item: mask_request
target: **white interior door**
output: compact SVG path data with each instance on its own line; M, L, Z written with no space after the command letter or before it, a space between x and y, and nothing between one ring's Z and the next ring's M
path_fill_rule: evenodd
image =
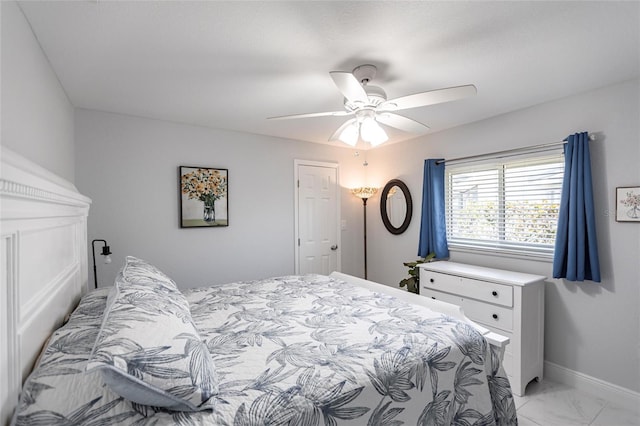
M296 274L316 273L326 275L340 268L340 247L338 223L339 214L338 185L338 164L296 161L296 244Z

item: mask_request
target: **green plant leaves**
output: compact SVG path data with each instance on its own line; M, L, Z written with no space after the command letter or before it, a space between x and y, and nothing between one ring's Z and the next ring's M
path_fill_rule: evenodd
M408 274L411 276L402 280L399 284L400 287L405 287L406 285L408 291L419 295L419 269L418 265L428 262L435 257L435 253L433 252L428 254L425 258L421 259L411 262L404 262L403 265L408 268Z

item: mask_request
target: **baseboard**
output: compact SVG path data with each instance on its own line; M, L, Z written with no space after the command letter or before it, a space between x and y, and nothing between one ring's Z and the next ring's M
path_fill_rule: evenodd
M633 410L637 410L640 405L640 393L570 369L545 360L544 365L544 377L549 380L570 386L578 390L604 399L621 407Z

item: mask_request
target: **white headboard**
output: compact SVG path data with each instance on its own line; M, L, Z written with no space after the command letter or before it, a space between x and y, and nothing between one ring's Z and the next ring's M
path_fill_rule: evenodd
M87 237L86 225L91 200L78 193L74 185L2 146L0 153L1 160L0 177L0 229L1 233L0 262L0 426L7 423L15 407L21 387L46 339L75 305L82 294L87 291L88 272Z

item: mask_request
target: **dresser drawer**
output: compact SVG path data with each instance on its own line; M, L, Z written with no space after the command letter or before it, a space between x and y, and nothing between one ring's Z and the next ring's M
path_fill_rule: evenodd
M513 291L512 286L500 284L462 277L434 272L423 269L420 272L420 287L449 293L496 304L508 307L513 307Z
M482 324L489 325L504 330L511 331L513 328L513 312L511 309L479 302L471 299L464 299L462 305L464 311L469 318Z
M421 295L461 306L466 316L470 319L483 325L487 325L502 330L513 331L513 313L512 309L482 302L472 299L434 290L421 288Z

